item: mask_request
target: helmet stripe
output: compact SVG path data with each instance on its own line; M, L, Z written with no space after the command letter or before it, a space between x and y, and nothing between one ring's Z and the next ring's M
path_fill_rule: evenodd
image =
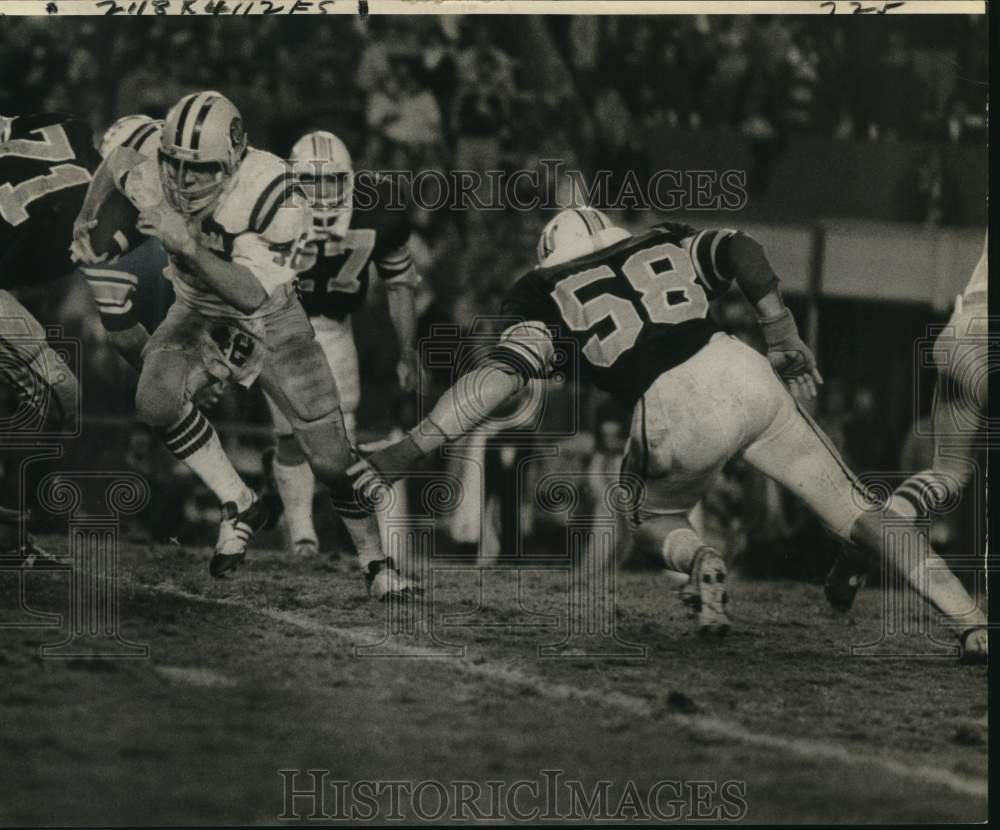
M573 210L581 219L584 223L589 234L589 235L593 236L600 228L595 224L596 220L594 216L589 211L577 209Z
M121 146L137 148L142 142L148 136L150 129L156 129L150 123L143 123L134 129L125 140L121 142Z
M199 97L198 94L191 94L187 99L182 109L178 120L174 139L174 143L183 148L183 136L188 116L196 98Z
M204 102L196 117L192 130L191 138L190 149L195 150L199 149L201 131L209 113L217 98L210 95Z

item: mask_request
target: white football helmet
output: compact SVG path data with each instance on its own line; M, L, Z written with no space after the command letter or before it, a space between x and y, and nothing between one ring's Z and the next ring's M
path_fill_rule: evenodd
M158 145L160 141L160 130L164 124L163 120L155 120L151 117L146 115L127 115L118 119L107 128L102 137L99 149L100 154L104 159L118 146L126 145L142 153L147 145L154 139Z
M234 104L220 93L213 91L188 94L170 109L164 123L159 155L161 180L167 200L179 212L189 214L207 209L215 203L228 179L234 175L246 152L247 142L242 116Z
M314 231L321 235L344 236L349 226L353 203L353 168L351 156L345 144L333 133L326 131L314 131L302 136L292 147L290 158L295 179L305 194L313 213Z
M539 239L537 247L537 258L540 266L552 265L592 253L597 250L615 243L628 236L628 232L616 227L605 214L596 209L588 207L564 209L546 224Z

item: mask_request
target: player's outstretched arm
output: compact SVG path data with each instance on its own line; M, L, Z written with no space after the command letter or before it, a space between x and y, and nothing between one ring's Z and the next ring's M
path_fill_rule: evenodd
M779 280L767 259L762 247L752 237L738 232L727 239L723 255L726 261L720 265L730 273L742 292L754 306L767 347L767 356L773 368L787 384L794 395L802 400L813 400L817 394L817 384L823 383L813 353L800 337L793 315L785 305L779 293Z
M443 394L429 415L398 442L374 453L347 470L357 492L370 498L375 489L394 482L410 471L425 457L436 449L469 433L489 418L514 394L524 386L527 378L505 366L490 364L474 370L464 375Z

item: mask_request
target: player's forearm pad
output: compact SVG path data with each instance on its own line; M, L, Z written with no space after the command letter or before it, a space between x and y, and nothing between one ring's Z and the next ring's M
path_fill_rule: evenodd
M785 308L779 316L759 320L762 332L769 350L794 342L798 342L799 338L796 322L790 310Z

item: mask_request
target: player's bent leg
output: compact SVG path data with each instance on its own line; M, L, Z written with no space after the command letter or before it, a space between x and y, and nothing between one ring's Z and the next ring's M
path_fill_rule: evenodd
M903 515L923 517L941 513L957 504L964 489L974 477L977 469L974 446L977 436L986 426L987 388L989 376L988 311L985 290L978 290L959 297L947 327L936 340L932 354L939 374L935 390L932 418L934 437L934 456L932 468L912 475L895 491L892 507ZM985 254L976 268L981 282L985 282Z
M360 377L356 344L354 339L352 321L350 316L341 321L325 317L313 318L312 322L316 333L316 339L322 349L333 374L339 397L340 407L348 437L352 444L356 443L356 414L360 401Z
M190 401L197 392L214 379L205 369L198 357L195 319L184 308L172 312L151 338L143 353L142 368L136 395L137 418L156 429L168 450L187 465L219 499L222 509L219 534L209 566L210 575L217 577L234 569L243 561L250 538L267 522L266 507L240 477L225 452L218 435L208 420Z
M744 458L754 467L779 482L805 501L829 529L846 542L856 545L867 554L880 556L886 564L899 570L918 594L931 603L961 631L986 622L971 598L943 561L929 546L887 546L883 533L883 521L887 513L876 508L820 429L801 409L791 403L767 430L744 450Z
M401 576L393 562L383 554L376 518L357 498L346 471L354 459L338 404L337 390L330 368L301 306L296 303L268 320L270 358L259 380L264 390L289 421L317 479L327 486L334 508L344 523L355 546L371 592L381 599L393 596L407 598L415 593L415 587Z
M974 661L986 658L988 645L985 634L987 621L983 612L942 558L931 547L925 530L913 523L907 529L908 517L896 513L890 508L883 511L868 511L860 515L850 531L852 541L864 550L879 553L887 564L901 573L915 592L927 601L946 618L948 626L958 638L963 648L962 659ZM891 525L895 543L887 544L885 529L887 522ZM910 543L906 544L899 540L908 535Z
M304 556L315 556L319 549L318 536L313 521L313 504L315 493L315 477L307 457L294 434L292 426L281 410L268 395L264 395L272 414L276 439L274 451L271 457L269 473L283 508L291 549L294 554Z
M727 569L724 561L716 550L704 542L691 525L685 513L663 514L644 522L635 530L635 545L658 551L670 571L690 575L687 584L681 588L680 597L696 619L699 633L724 635L731 627L728 615Z
M643 482L643 501L634 509L632 543L640 549L662 556L669 569L691 577L681 592L681 599L694 611L700 632L722 634L728 630L726 566L718 552L703 542L689 522L687 514L704 497L724 464L739 447L745 419L737 381L723 376L732 371L734 341L720 337L694 359L694 365L669 371L655 381L634 410L623 474L636 477Z

